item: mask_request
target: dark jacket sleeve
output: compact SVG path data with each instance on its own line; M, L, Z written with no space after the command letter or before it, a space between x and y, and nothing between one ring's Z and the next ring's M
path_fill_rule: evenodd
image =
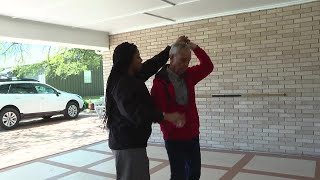
M169 46L168 45L165 49L158 54L156 55L152 58L143 63L141 71L136 75L137 78L145 82L146 81L152 76L158 72L160 68L164 66L167 62L169 58L169 52L171 47Z
M151 96L149 94L143 82L139 83L130 84L125 82L118 85L114 91L113 96L114 97L121 115L127 119L133 124L137 127L152 123L153 122L159 122L164 119L163 112L157 111L153 105L148 102L152 102ZM127 87L130 85L132 87Z

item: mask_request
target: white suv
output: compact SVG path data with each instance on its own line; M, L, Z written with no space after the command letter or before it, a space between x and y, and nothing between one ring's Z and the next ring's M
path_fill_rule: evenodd
M9 130L15 128L19 123L20 119L32 118L36 117L49 118L54 115L63 114L67 118L72 119L77 118L79 113L84 107L84 102L81 96L60 91L48 85L39 82L34 80L0 80L0 124L4 129Z

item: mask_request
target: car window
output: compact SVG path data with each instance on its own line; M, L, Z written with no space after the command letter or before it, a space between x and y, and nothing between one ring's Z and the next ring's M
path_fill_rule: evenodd
M10 84L5 84L7 85L1 85L0 88L0 94L7 94L9 90Z
M9 92L11 94L37 94L37 92L33 84L21 83L22 84L18 83L20 84L12 84L10 89Z
M35 87L36 91L37 89L38 94L55 94L56 92L54 89L48 86L41 84L36 84Z

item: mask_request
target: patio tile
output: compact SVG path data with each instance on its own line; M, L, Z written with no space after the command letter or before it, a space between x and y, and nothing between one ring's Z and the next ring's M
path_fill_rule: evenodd
M101 176L94 175L86 173L78 172L62 178L59 178L59 180L111 180L113 179L109 178Z
M109 147L107 142L105 142L103 143L91 146L85 149L88 149L101 151L108 152L112 153L111 149Z
M233 179L234 180L290 180L292 179L278 177L270 176L260 175L245 173L240 173L236 175Z
M201 180L218 180L228 171L215 169L206 168L202 168L201 173Z
M115 161L114 159L109 161L108 161L97 165L89 168L91 170L93 170L107 173L116 175ZM160 162L154 161L150 161L150 169L155 167L160 164L162 163Z
M168 156L165 148L163 147L152 146L148 146L147 149L147 153L149 158L155 158L159 159L168 160Z
M150 161L149 166L150 170L151 169L161 164L162 164L162 162L154 161Z
M170 179L170 174L171 174L170 170L170 166L166 166L166 167L158 171L151 175L151 179L154 180L161 180Z
M289 180L288 178L274 177L271 173L277 173L309 177L314 177L316 165L316 161L308 160L304 160L257 155L242 169L261 171L270 173L270 174L260 175L248 173L239 173L235 176L234 180ZM6 171L0 173L0 180L12 179L13 180L23 180L27 179L38 180L42 180L56 176L71 170L39 162L33 162L33 163L22 166ZM113 156L79 149L64 154L49 158L48 160L53 161L72 166L81 167ZM202 164L213 165L227 167L232 167L244 157L244 154L224 153L220 152L202 151ZM110 179L110 178L83 172L79 172L60 178L63 180L95 180ZM201 180L219 180L227 171L202 167L202 173ZM116 174L114 158L113 159L89 168L91 170L112 174ZM164 147L148 146L148 154L149 158L153 158L167 160L167 155ZM152 180L161 180L170 178L170 167L168 164L167 166L152 174L151 177ZM95 150L104 151L108 150L107 142L103 142L86 148ZM154 161L150 160L150 169L151 169L163 163L162 162Z
M48 160L57 162L73 166L81 167L95 162L106 158L111 157L111 155L107 155L98 153L85 151L81 150L77 150L77 151L70 152L70 153L58 156L48 159Z
M284 158L272 157L260 156L256 156L243 168L251 170L256 170L260 171L277 173L288 174L293 175L310 177L314 177L315 173L316 162L314 161L307 160L303 160Z
M227 171L221 170L212 169L206 168L202 168L202 171L201 180L219 180L226 172ZM171 174L170 170L170 166L168 166L158 171L151 175L151 179L154 180L159 180L170 179L170 174Z
M106 173L113 174L115 175L116 173L115 162L114 158L113 160L108 161L97 165L89 168L91 170L99 171L102 172Z
M3 180L43 180L69 171L69 169L67 169L50 165L44 163L36 162L10 170L0 173L0 179Z
M201 152L202 164L211 165L222 166L226 167L230 167L234 166L237 162L243 158L245 156L242 154L235 154L229 153L213 152L203 151Z

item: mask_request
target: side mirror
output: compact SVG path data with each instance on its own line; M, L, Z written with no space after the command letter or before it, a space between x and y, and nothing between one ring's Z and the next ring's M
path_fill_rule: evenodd
M56 92L56 96L59 96L61 93L57 91Z

